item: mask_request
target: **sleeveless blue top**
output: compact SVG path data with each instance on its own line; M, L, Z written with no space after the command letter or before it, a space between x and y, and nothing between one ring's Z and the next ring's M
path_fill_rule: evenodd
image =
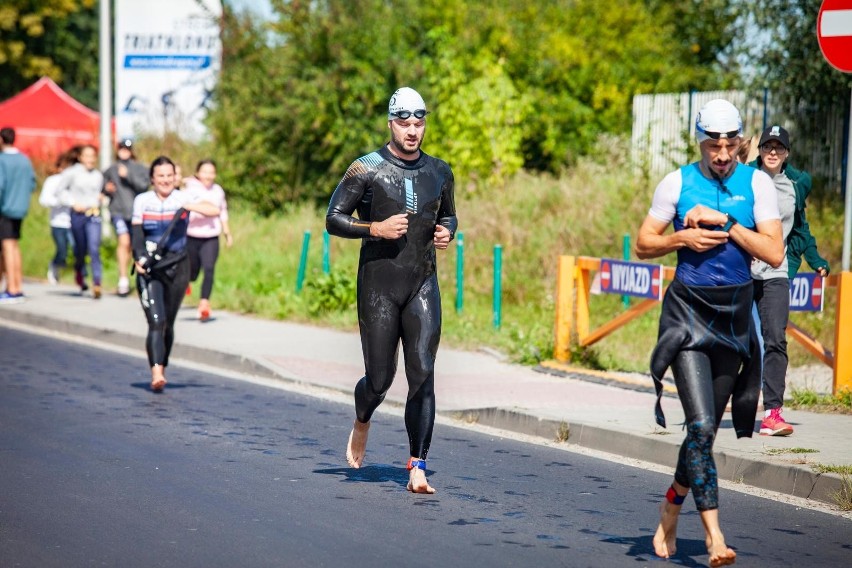
M753 177L757 170L739 163L730 177L721 182L704 177L697 162L681 167L682 186L676 209L676 214L673 224L675 232L684 229L683 219L688 211L700 204L731 215L745 228L755 230L754 209L755 200L752 184ZM713 286L741 284L751 280L751 256L731 239L726 243L704 252L697 252L685 246L677 251L678 263L676 270L676 278L686 285Z

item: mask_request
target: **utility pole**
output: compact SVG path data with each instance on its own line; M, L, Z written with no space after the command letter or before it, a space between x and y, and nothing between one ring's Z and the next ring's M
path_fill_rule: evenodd
M100 9L99 52L99 76L100 80L99 99L100 123L100 169L104 170L108 168L112 159L113 145L111 136L112 116L112 57L111 40L112 36L111 15L111 8L112 0L100 0L99 5Z

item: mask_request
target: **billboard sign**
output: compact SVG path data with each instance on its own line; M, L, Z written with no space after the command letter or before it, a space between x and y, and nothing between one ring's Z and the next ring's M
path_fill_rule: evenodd
M141 134L161 135L166 132L174 132L184 139L199 140L206 132L203 121L211 101L211 95L220 69L221 53L220 22L223 8L219 0L115 0L115 95L116 135L120 138L132 138Z

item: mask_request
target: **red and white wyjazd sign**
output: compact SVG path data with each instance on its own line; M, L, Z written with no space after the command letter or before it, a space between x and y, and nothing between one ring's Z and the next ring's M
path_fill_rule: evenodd
M817 20L817 35L820 48L827 62L840 71L847 73L852 72L852 0L823 0Z

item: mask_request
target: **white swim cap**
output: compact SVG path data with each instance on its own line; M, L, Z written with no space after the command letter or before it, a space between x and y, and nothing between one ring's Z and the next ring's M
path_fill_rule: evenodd
M423 111L425 117L426 108L425 103L419 93L413 89L408 87L403 87L396 90L390 98L388 110L388 121L397 118L396 113L403 111L407 111L413 114L416 111Z
M698 113L695 126L696 138L699 143L709 139L732 138L742 135L742 121L738 110L732 103L723 99L714 99L705 104Z

